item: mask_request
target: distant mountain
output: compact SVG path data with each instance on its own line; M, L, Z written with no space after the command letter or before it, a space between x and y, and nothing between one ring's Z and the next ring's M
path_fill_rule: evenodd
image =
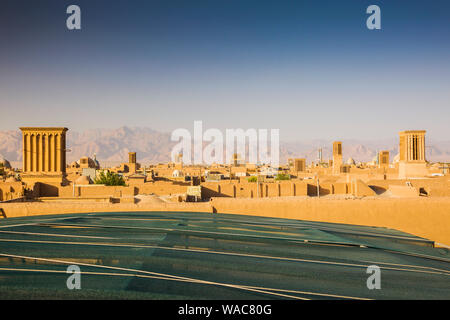
M136 128L122 127L117 129L98 129L88 130L81 133L68 131L67 140L67 148L71 150L67 155L68 161L78 160L82 156L92 156L96 153L97 159L105 161L120 161L124 162L128 161L128 152L132 151L137 152L138 161L155 163L156 162L165 162L170 160L170 155L171 149L174 144L170 139L170 134L157 132L149 128Z
M10 161L17 161L22 160L22 135L19 130L15 131L11 130L9 131L0 131L0 156Z
M170 161L170 153L176 142L171 142L169 133L162 133L149 128L135 127L136 128L122 127L117 129L95 129L79 132L69 130L67 134L67 147L70 151L66 154L68 163L77 160L83 156L92 156L96 154L98 160L108 162L127 162L129 150L137 152L138 163L154 163ZM398 140L394 139L375 141L343 140L343 153L345 161L350 157L357 161L371 161L379 150L389 150L392 158L398 153ZM318 157L318 148L322 148L323 160L331 158L332 150L332 140L306 140L305 141L289 142L280 142L280 162L285 163L289 157L305 157L309 161L315 161ZM0 155L11 161L22 161L22 137L20 131L9 130L11 131L0 131ZM445 142L427 141L427 159L435 162L440 161L450 162L450 141Z

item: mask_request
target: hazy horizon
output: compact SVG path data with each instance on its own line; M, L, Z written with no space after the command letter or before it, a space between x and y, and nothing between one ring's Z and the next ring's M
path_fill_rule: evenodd
M121 163L128 159L128 152L132 151L137 152L137 159L146 163L169 162L172 149L177 142L171 141L171 134L167 132L160 132L151 128L137 127L121 127L114 129L92 129L80 132L72 130L67 131L67 164L84 156L91 157L95 154L102 163ZM398 136L385 139L368 140L355 137L351 139L340 139L343 143L343 155L345 160L350 157L357 161L370 161L380 150L390 150L391 161L398 152ZM309 162L317 160L318 148L322 148L324 159L331 158L332 144L335 139L299 139L293 142L280 139L280 160L283 164L289 158L306 158ZM17 166L22 156L22 135L20 130L0 131L0 155L9 160ZM450 141L437 140L426 137L426 152L427 160L434 162L450 162ZM209 142L204 142L205 147Z
M393 142L398 143L399 135L397 134L401 131L412 130L412 128L404 129L393 132L391 136L373 137L361 137L357 134L352 136L316 137L302 137L301 135L288 137L283 135L283 129L280 129L280 141L286 143L296 143L318 141L330 142L331 141L352 141L373 143L371 142L379 143L384 142L389 143ZM122 124L124 125L105 127L91 127L82 129L78 129L69 127L67 133L70 137L73 133L80 135L93 131L101 131L106 132L119 130L123 128L145 130L151 130L161 134L171 135L172 131L159 130L151 126L135 126ZM450 142L450 137L433 135L433 130L430 131L425 128L417 129L418 130L426 130L426 137L427 141L444 142ZM225 129L258 129L258 127L237 127L233 128L226 128L220 131L225 136ZM4 129L0 127L0 132L14 131L20 133L20 128ZM193 134L193 122L184 127L186 129ZM48 127L65 127L57 123L53 124L49 124ZM20 127L27 127L25 126L38 127L42 125L35 125L31 123L30 125L21 125ZM203 129L203 133L208 129L213 127L205 125Z

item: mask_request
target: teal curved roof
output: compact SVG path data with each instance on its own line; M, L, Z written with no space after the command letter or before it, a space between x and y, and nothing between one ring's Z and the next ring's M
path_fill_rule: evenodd
M450 299L450 255L447 248L434 248L432 241L391 229L239 215L186 212L122 212L39 216L4 219L0 221L0 298L41 299L49 298L88 299L95 298L132 299ZM69 265L78 265L81 270L82 290L68 290L66 284L69 275L66 271ZM381 271L381 290L369 290L366 284L368 276L367 267L377 265Z

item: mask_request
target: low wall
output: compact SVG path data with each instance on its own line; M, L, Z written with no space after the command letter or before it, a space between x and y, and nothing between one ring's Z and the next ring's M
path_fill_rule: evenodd
M202 196L205 200L214 197L249 198L263 198L267 197L271 198L275 197L292 196L317 196L317 184L312 181L299 181L293 180L291 181L282 181L270 183L259 183L259 188L257 183L241 182L243 183L225 181L223 182L205 182L201 184L202 188ZM330 194L345 194L349 193L349 184L345 183L320 183L320 195L322 196Z
M239 214L304 220L372 226L392 228L432 240L436 242L450 246L450 198L381 199L356 199L352 200L336 199L322 199L302 197L282 197L284 198L260 199L243 199L213 198L211 202L214 212L222 213Z
M0 201L12 200L13 199L18 198L22 196L24 192L23 190L23 186L21 182L0 182Z
M129 186L108 186L91 184L86 186L78 185L74 188L73 185L63 186L52 185L52 184L37 183L35 188L38 188L37 194L41 197L64 197L79 196L83 197L104 196L118 197L135 195L138 194L150 194L165 195L185 193L190 183L166 181L157 181L159 182L134 183Z
M199 212L212 212L211 207L209 202L199 203L167 203L163 202L157 203L147 203L143 204L125 203L86 202L82 203L78 202L25 202L23 203L2 203L0 207L3 211L7 218L26 216L46 215L79 213L102 212L146 211L176 211Z
M72 186L59 187L59 197L63 198L66 197L114 197L133 196L137 194L137 189L133 186L107 186L91 184L86 186L80 185L75 186L75 188Z
M137 188L139 194L147 194L166 195L186 193L187 188L191 184L188 182L183 182L161 181L156 182L148 182L141 184L137 184L133 185Z

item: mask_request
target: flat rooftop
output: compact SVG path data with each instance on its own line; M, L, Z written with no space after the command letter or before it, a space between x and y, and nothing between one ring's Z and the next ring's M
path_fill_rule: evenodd
M186 212L120 212L37 216L4 219L0 221L0 299L256 299L450 299L450 254L448 249L432 247L434 242L392 229L250 216ZM66 273L68 265L78 265L81 270L81 290L68 290L65 284L70 274ZM381 268L381 290L368 290L366 283L368 277L367 268L371 264Z

